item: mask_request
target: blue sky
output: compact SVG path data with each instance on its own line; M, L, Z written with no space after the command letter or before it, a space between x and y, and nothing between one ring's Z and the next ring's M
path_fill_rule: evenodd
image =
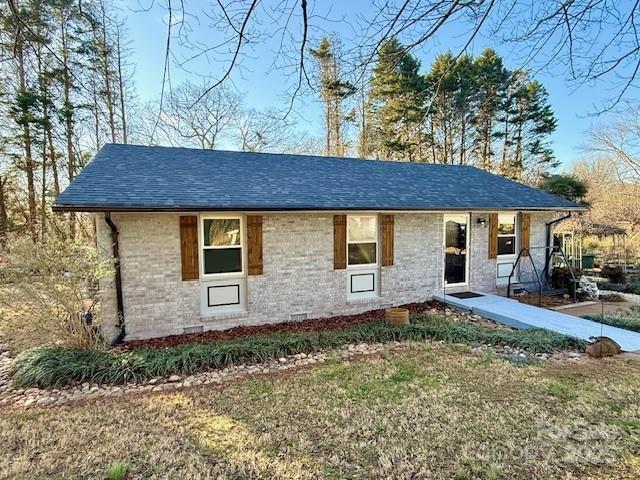
M547 88L551 104L558 119L558 127L552 138L555 155L565 168L583 155L581 148L585 142L585 133L593 123L603 120L590 115L612 95L610 86L599 84L581 87L577 90L569 86L562 67L557 65L552 68L537 72L536 76ZM135 81L138 94L142 101L155 99L159 96L164 62L164 46L166 39L166 12L156 3L149 11L133 10L125 6L120 13L127 18L128 35L131 41L132 53L128 60L135 68ZM232 79L236 88L245 95L247 105L260 109L271 107L283 108L287 101L287 87L293 80L282 65L275 69L271 68L274 54L280 42L273 35L247 51L249 55L243 60L242 69L234 72ZM341 2L319 13L335 21L322 22L326 32L315 31L311 33L317 38L323 33L334 33L345 39L353 38L355 13L368 12L370 2L357 1ZM448 49L457 51L465 37L467 25L455 25L446 29L428 46L413 53L421 60L423 71L428 67L435 55ZM218 77L226 66L226 58L209 58L196 61L188 65L189 73L172 65L171 72L172 85L176 86L184 79L189 78L197 83L200 75ZM296 103L295 110L299 113L297 124L299 129L321 135L321 107L312 96L305 96ZM190 37L198 41L212 43L221 37L209 26L210 20L198 10L192 10L194 16L189 19ZM504 58L507 68L521 67L517 52L511 52L510 48L483 37L474 40L470 53L477 54L487 47L493 48ZM189 49L175 47L178 56L189 55ZM216 2L206 2L210 5Z

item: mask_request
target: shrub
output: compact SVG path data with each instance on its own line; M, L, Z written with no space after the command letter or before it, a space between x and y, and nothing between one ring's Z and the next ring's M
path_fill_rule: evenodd
M539 185L539 188L555 195L563 197L572 201L582 202L586 196L587 192L587 185L577 177L573 175L559 174L561 175L553 175L544 179Z
M600 289L603 290L614 291L624 293L629 293L633 294L640 295L640 282L636 282L634 283L622 284L610 283L606 283L600 286Z
M99 341L95 327L86 325L79 313L86 311L97 297L97 282L111 271L110 265L101 259L95 247L85 243L51 237L47 242L35 244L28 238L19 238L8 242L5 251L0 252L0 256L7 260L2 269L2 285L0 289L0 307L6 307L7 313L0 315L11 340L16 339L27 347L56 340L74 347L92 347Z
M551 283L553 287L561 289L567 289L571 295L572 294L576 286L573 281L573 277L571 271L568 267L557 267L553 268L551 276ZM576 279L579 279L582 274L581 270L575 270L574 275Z
M601 267L600 274L605 278L611 283L617 284L621 284L625 283L626 279L626 275L621 266L610 266L606 265Z
M235 340L210 343L186 344L162 349L144 348L128 351L102 347L83 349L51 345L37 348L24 352L15 359L11 368L14 384L20 388L32 386L47 387L58 386L73 382L121 383L174 374L187 375L210 368L220 368L233 364L254 363L297 353L336 348L349 343L386 343L391 341L432 339L455 343L479 342L491 345L507 345L536 353L550 352L584 346L581 341L545 330L508 331L452 322L428 316L413 317L413 323L405 326L392 326L380 321L356 326L339 331L288 333L278 333Z

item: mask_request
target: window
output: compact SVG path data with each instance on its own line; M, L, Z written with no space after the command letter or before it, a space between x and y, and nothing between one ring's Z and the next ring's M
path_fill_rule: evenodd
M512 255L516 253L516 214L500 214L498 218L498 255Z
M347 220L348 265L373 265L377 264L377 241L378 235L377 220L377 216L349 216Z
M241 218L202 218L203 264L203 271L204 275L231 273L241 273L243 270L242 253L242 241Z

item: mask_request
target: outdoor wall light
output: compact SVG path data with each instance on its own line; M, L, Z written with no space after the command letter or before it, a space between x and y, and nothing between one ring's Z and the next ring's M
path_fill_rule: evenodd
M477 223L483 227L486 227L487 225L487 219L484 217L480 217L477 219Z

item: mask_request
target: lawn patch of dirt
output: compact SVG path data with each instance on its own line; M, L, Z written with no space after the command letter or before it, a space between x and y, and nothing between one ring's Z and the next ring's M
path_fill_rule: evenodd
M566 298L561 295L542 295L541 305L539 305L539 298L538 294L532 293L529 293L512 297L520 302L535 306L541 306L543 308L550 308L567 305L575 303L572 297ZM581 300L579 296L576 302L586 301L586 299Z
M332 331L341 330L353 326L378 321L384 317L385 309L376 309L359 314L338 316L326 318L310 319L302 321L288 322L251 326L240 326L225 330L214 330L198 333L175 335L154 339L128 341L121 346L125 349L150 348L162 348L191 343L206 343L223 340L231 340L265 334L326 331ZM401 307L409 309L410 314L418 314L428 312L437 312L444 311L444 304L434 301L406 304Z

